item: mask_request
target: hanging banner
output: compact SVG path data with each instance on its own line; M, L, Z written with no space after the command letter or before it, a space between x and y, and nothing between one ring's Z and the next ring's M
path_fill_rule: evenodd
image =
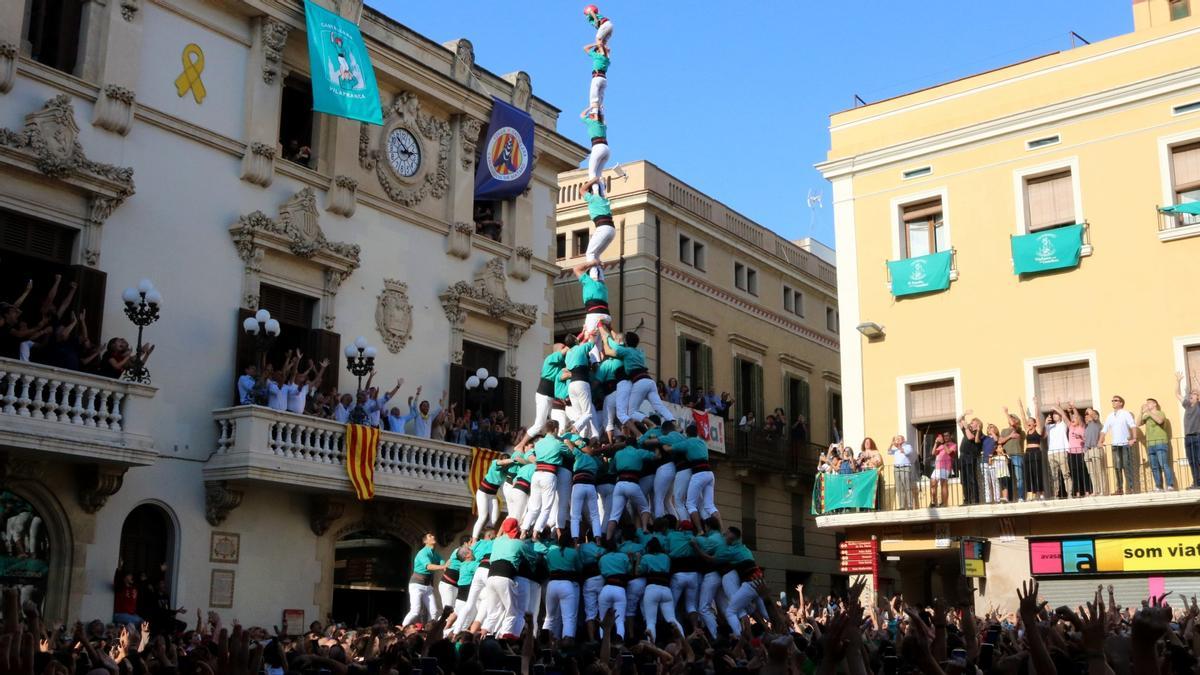
M1083 225L1077 224L1043 231L1011 238L1011 249L1015 275L1031 274L1052 270L1078 266L1082 244Z
M890 275L893 296L899 297L943 290L949 287L953 251L944 251L923 256L887 262Z
M531 116L522 110L493 97L493 106L491 118L482 148L475 181L475 200L505 199L521 194L529 183L532 173L532 157L534 150L534 123Z
M817 478L817 486L813 493L812 514L820 515L847 508L874 509L876 505L876 499L879 469L873 469L852 474L819 474Z
M376 80L361 33L355 24L309 1L305 0L305 10L314 111L347 118L378 125L382 125L382 113Z

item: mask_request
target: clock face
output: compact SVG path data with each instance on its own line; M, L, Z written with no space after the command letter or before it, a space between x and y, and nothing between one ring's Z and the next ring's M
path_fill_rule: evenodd
M419 169L421 160L420 147L415 137L407 130L403 128L397 128L390 133L387 140L387 153L389 164L397 175L407 178L413 177Z

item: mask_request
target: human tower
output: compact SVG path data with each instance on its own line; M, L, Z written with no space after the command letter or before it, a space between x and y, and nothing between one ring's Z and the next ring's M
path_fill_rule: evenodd
M681 430L658 394L635 331L620 332L613 327L601 257L616 233L603 174L610 156L604 100L608 83L613 22L593 4L583 10L596 35L584 48L592 66L587 106L580 115L592 138L584 197L594 228L583 263L574 268L586 314L582 333L555 344L543 363L537 387L535 416L511 454L492 461L475 495L478 516L470 538L443 561L430 534L416 557L409 587L410 610L404 624L437 616L437 604L454 609L449 631L480 630L508 639L522 635L527 614L558 638L575 638L581 623L590 638L597 639L601 619L610 608L616 617L615 630L621 638L657 637L659 619L685 633L681 619L716 636L721 620L735 636L741 634L741 618L752 612L765 619L766 609L757 592L762 574L736 528L723 529L714 501L714 480L706 444L691 423ZM497 531L502 493L507 514ZM443 573L434 590L433 573Z

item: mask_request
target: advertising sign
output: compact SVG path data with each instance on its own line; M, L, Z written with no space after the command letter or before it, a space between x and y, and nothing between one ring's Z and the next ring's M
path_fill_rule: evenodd
M1127 574L1193 572L1200 572L1200 530L1187 532L1141 535L1085 535L1070 537L1035 539L1030 541L1030 569L1033 576L1115 575Z

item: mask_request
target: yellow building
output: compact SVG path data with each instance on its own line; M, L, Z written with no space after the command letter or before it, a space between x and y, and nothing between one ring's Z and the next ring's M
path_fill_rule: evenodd
M834 114L830 119L831 149L820 169L833 184L842 344L842 387L847 440L874 437L885 452L894 433L906 436L922 460L917 509L897 510L893 468L884 467L883 502L875 512L821 515L817 524L855 540L878 536L887 563L881 575L911 595L952 595L964 589L956 555L962 535L990 539L986 581L975 589L982 606L1013 607L1019 581L1037 572L1045 595L1056 605L1082 600L1099 582L1114 583L1125 606L1157 586L1189 592L1200 584L1200 556L1171 554L1183 528L1196 525L1200 492L1180 489L1155 492L1143 426L1134 450L1134 494L1099 496L1113 489L1116 477L1109 448L1092 497L961 507L962 481L950 480L951 508L929 508L930 448L937 432L954 432L963 413L1005 427L1003 411L1040 395L1042 415L1058 400L1109 413L1111 396L1122 395L1135 416L1147 398L1158 399L1168 420L1169 456L1178 489L1194 480L1184 449L1183 409L1175 399L1177 370L1200 379L1200 326L1194 294L1194 264L1200 254L1200 218L1159 213L1158 208L1200 200L1200 6L1187 0L1134 0L1135 32ZM1112 535L1166 534L1166 542L1126 541ZM946 258L950 266L943 290L937 276ZM1082 540L1065 546L1053 537Z
M748 542L776 589L802 582L817 590L838 583L833 534L817 532L809 509L812 471L818 452L812 445L830 443L834 424L841 428L835 271L831 251L814 241L791 243L645 160L624 165L626 180L606 174L617 235L603 256L613 322L623 331L637 328L651 373L664 382L674 377L687 388L729 392L736 401L729 413L727 454L716 463L716 502L725 522L743 527ZM582 262L592 225L580 193L587 174L581 170L560 174L557 210L557 259L564 270L555 286L555 336L580 331L584 317L579 287L569 269ZM808 430L794 439L786 431L767 435L762 426L778 407L790 423L802 417ZM759 423L755 432L735 433L735 423L752 410Z

